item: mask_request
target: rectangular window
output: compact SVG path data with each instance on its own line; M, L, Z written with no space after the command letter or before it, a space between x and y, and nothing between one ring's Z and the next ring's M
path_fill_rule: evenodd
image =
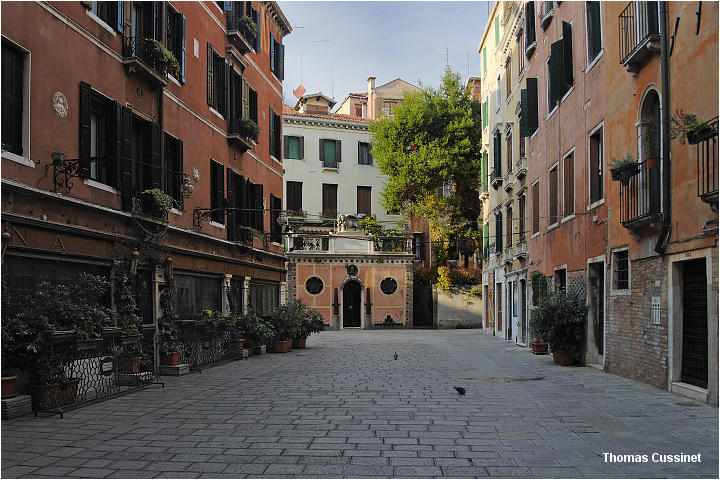
M183 142L165 133L165 163L166 175L165 192L177 202L178 206L182 208L183 204L183 198L181 188L184 180L183 167Z
M277 159L281 159L281 117L270 107L269 122L269 154Z
M548 189L549 197L549 225L555 225L558 221L559 210L558 206L559 202L558 195L558 170L557 165L549 170L549 184Z
M358 142L358 164L367 165L372 165L373 161L371 153L371 144L364 142Z
M555 270L554 279L554 288L555 292L562 293L566 293L566 284L567 280L566 275L566 269L559 269Z
M603 165L604 160L603 155L603 132L602 128L595 133L591 135L589 145L589 161L590 183L590 202L593 203L597 202L604 198Z
M270 33L270 67L275 76L281 81L284 79L284 54L285 46L281 43L276 41L273 33Z
M498 46L500 41L499 30L499 19L496 15L494 23L495 42L495 46Z
M284 158L291 159L304 159L304 137L300 136L289 136L285 135L284 138L284 150L285 154Z
M339 168L339 163L341 160L341 140L325 139L320 139L319 143L320 151L320 161L324 168Z
M600 13L600 1L588 1L586 4L586 26L587 34L588 56L588 63L590 63L599 55L602 48L601 20Z
M508 207L506 213L506 238L507 242L506 243L506 248L511 248L513 240L513 212L511 207Z
M106 156L109 151L108 145L109 135L109 106L113 104L107 99L92 91L90 98L90 147L89 156L91 157L89 178L105 184L108 184L107 172L108 168Z
M323 216L329 218L335 218L337 215L337 196L338 184L322 184L322 206Z
M354 108L354 115L357 117L362 117L362 104L356 104Z
M302 189L303 183L294 181L286 181L286 209L291 211L298 212L302 211Z
M221 277L192 276L188 275L174 274L174 281L176 289L175 304L175 309L180 318L192 318L197 315L203 310L207 309L212 310L221 310L224 292L222 288Z
M487 63L486 48L483 48L482 53L482 70L483 74L487 73Z
M538 128L539 107L538 86L538 82L537 78L526 78L527 97L526 120L526 128L527 130L524 136L527 137L531 136Z
M500 254L503 249L503 223L502 214L499 210L495 215L495 232L496 254Z
M526 158L526 137L519 136L519 159L523 159Z
M23 120L25 80L24 73L26 58L26 53L19 49L3 38L2 43L2 150L23 156Z
M614 280L614 290L625 290L629 289L629 259L628 250L619 251L613 252L613 264L612 264Z
M539 182L532 185L532 234L539 233L540 229L540 207L539 209L540 191Z
M424 233L413 233L413 247L414 259L420 261L424 260Z
M488 125L488 99L486 98L482 105L482 128L486 128Z
M489 256L489 237L490 239L489 232L489 223L485 223L483 226L483 255L486 260Z
M542 299L546 296L548 287L548 281L546 277L542 275L538 270L531 275L532 301L533 305L537 306Z
M93 14L94 14L113 29L118 30L118 26L122 24L122 22L118 22L118 4L122 2L112 1L92 1L90 9Z
M513 150L512 131L509 131L506 137L506 156L507 172L513 172L513 153L512 155Z
M564 170L563 174L564 194L563 204L564 208L564 218L574 214L574 206L575 194L574 187L575 183L574 174L574 153L572 153L564 158Z
M214 50L208 42L207 47L207 104L222 115L226 115L226 87L227 64L224 58Z
M383 104L383 112L391 118L393 118L394 114L394 110L395 108L398 104L398 102L392 101L384 101Z
M524 195L521 195L518 199L518 239L520 242L524 241L525 235L525 226L526 204L526 199Z
M499 73L496 79L496 81L495 88L496 86L496 103L495 108L497 112L499 110L502 103L502 96L501 77Z
M167 49L172 52L177 61L180 66L180 72L170 72L171 74L180 76L177 79L183 83L185 82L185 16L179 13L168 4L166 12L166 39Z
M512 87L511 68L511 58L509 58L505 65L505 76L506 82L505 80L506 94L506 99L509 99L511 92Z
M494 139L494 177L496 178L502 176L501 171L501 163L502 153L501 142L502 144L501 138L502 136L500 132L496 132Z
M225 219L224 213L222 210L224 202L224 166L221 164L211 159L210 164L210 207L213 211L211 214L211 221L224 225Z
M524 48L525 40L524 42L525 34L524 30L516 39L516 49L518 61L518 78L520 78L524 69L525 65L525 57Z
M278 197L271 194L270 197L270 242L282 243L282 239L281 226L277 221L280 214L282 210L282 200Z
M482 152L481 175L481 192L488 192L488 173L489 175L488 167L489 169L488 160L488 156L487 152Z
M357 211L358 217L369 216L371 215L371 187L367 186L357 186Z
M563 35L561 39L551 45L551 54L548 60L548 112L552 111L555 106L571 88L574 82L573 64L572 57L572 29L570 23L562 22L562 29Z
M248 307L253 309L258 315L265 315L275 308L277 306L279 298L279 288L277 285L255 284L250 283L250 286L248 298Z

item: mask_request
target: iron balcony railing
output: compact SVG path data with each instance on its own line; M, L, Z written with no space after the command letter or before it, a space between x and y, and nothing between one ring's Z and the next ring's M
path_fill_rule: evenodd
M122 53L124 58L130 58L134 57L140 60L161 76L165 76L168 71L168 64L167 60L163 58L156 48L155 43L150 39L140 37L136 37L124 35Z
M374 242L374 248L375 252L385 252L408 253L412 253L412 238L408 237L375 237Z
M702 134L698 137L696 146L697 152L698 182L698 195L704 201L717 204L718 194L718 117L714 117L709 123L705 134Z
M626 181L620 181L620 211L622 224L629 228L643 225L647 222L652 221L654 216L659 213L660 199L660 177L659 160L655 160L652 168L648 167L648 161L638 163L637 172Z
M639 51L652 36L657 36L659 32L658 16L657 11L657 2L630 2L619 16L619 49L620 63L624 65Z
M247 16L235 16L230 13L232 12L227 12L226 18L227 20L227 27L228 33L237 32L241 35L251 49L257 50L256 43L257 35L253 28L254 22Z

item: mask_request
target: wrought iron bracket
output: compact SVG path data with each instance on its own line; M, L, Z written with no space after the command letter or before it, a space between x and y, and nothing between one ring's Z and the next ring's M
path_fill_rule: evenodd
M58 193L58 190L64 189L65 193L69 193L74 185L72 179L81 177L81 162L90 162L103 163L106 159L99 157L93 157L73 159L66 159L64 152L51 152L52 163L48 166L52 166L54 171L54 191Z

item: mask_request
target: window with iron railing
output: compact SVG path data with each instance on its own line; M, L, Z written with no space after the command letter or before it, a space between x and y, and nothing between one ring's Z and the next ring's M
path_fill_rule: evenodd
M714 117L707 125L703 134L698 136L696 145L698 173L698 195L704 201L717 205L718 200L718 117Z
M625 65L641 58L634 58L636 53L640 54L638 57L646 55L642 47L654 37L659 37L658 2L633 1L628 4L619 16L619 49L620 63Z

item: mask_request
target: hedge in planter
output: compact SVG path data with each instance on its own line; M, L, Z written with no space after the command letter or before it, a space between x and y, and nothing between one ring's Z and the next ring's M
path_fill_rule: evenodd
M584 332L588 307L584 297L575 293L556 292L546 298L542 305L551 317L548 340L557 363L561 363L555 354L564 355L560 352L571 352L573 357L583 348Z

